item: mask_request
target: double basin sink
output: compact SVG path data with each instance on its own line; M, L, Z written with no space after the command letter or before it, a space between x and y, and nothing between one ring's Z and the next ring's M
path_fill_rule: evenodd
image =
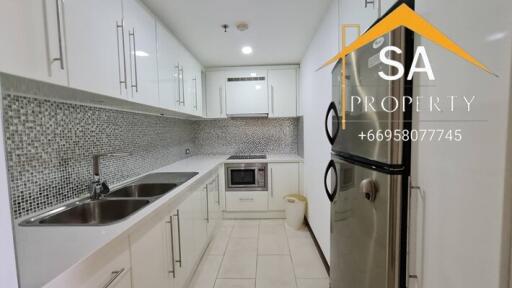
M98 200L92 200L87 198L65 205L59 207L45 213L26 220L19 224L25 226L62 225L71 225L75 226L88 225L105 225L117 222L131 215L147 205L173 190L198 174L197 172L174 172L170 173L156 173L147 175L125 186L114 190Z

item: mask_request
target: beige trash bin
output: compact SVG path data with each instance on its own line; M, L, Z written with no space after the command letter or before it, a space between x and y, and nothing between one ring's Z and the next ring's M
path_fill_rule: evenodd
M300 229L303 225L306 207L307 200L305 196L298 194L289 194L284 197L286 204L286 221L287 225L296 230Z

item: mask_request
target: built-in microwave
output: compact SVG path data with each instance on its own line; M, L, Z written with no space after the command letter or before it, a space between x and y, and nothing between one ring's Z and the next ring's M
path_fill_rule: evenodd
M225 164L226 184L226 191L267 191L267 177L268 163L231 163L229 164Z

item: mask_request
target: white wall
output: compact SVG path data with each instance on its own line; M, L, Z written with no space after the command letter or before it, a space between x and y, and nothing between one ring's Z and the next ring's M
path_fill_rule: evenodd
M423 238L424 238L422 287L433 288L465 288L500 287L500 271L503 261L502 257L509 257L509 251L502 251L502 234L502 220L506 178L511 178L505 172L509 113L511 57L511 22L512 0L467 1L416 0L416 11L432 23L499 76L498 78L489 75L426 40L419 41L426 47L437 80L432 82L420 77L415 88L415 94L423 96L475 96L474 111L470 114L463 112L427 113L422 112L414 117L419 128L463 129L463 143L418 142L414 148L414 183L422 187L425 197L424 207L425 211ZM483 120L480 122L421 122L431 120L448 120L462 119Z
M1 282L0 286L9 288L18 286L17 279L17 274L12 226L10 202L8 188L4 141L3 125L0 125L0 255L0 276ZM3 118L3 114L1 96L1 86L0 88L0 124Z
M304 190L309 202L308 220L326 258L330 258L330 204L324 191L323 178L325 168L330 159L330 151L331 147L324 132L324 119L326 110L331 100L331 67L327 67L320 71L316 71L322 64L338 52L338 1L334 0L330 6L328 11L308 48L306 53L301 63L301 93L303 98L304 130Z

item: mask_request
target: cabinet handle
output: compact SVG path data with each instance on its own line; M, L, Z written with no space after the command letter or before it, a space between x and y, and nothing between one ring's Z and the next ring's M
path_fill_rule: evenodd
M271 198L275 197L274 196L273 185L273 170L274 169L270 168L270 179L271 181L270 186Z
M198 107L197 89L197 78L193 78L194 84L195 99L195 103L194 107L196 111Z
M62 43L62 36L61 25L60 6L60 1L62 0L55 0L56 4L56 16L58 37L58 44L59 56L58 58L54 58L52 59L52 63L58 61L60 62L60 69L64 71L64 61Z
M108 288L118 277L124 273L125 269L126 268L122 268L122 269L114 271L111 272L111 277L108 281L103 287L104 288Z
M132 42L133 44L133 50L134 68L135 80L135 84L132 83L131 87L136 89L135 90L138 94L138 72L137 65L136 46L136 38L135 31L134 27L130 33L129 31L129 37L134 39L133 40Z
M173 218L171 215L169 218L169 221L166 222L170 224L171 248L171 260L172 270L168 271L168 273L172 273L173 274L173 278L176 278L175 264L174 253L174 239L173 222Z
M209 215L209 196L208 189L207 185L205 190L206 194L206 220L208 224L210 222Z
M125 40L124 29L124 21L122 20L120 25L116 20L117 46L118 50L119 75L121 88L124 83L125 89L127 89L127 81L126 60ZM122 46L122 50L123 70L123 74L121 71L121 54L120 50L121 46ZM121 35L122 45L120 45L119 44L119 29L121 29ZM124 75L124 80L120 78Z
M254 198L239 198L240 201L254 201Z
M274 87L275 86L271 85L271 109L273 115L274 113Z
M223 103L222 99L224 98L222 96L223 92L222 94L223 90L222 87L219 87L219 96L220 112L221 116L223 113Z
M180 70L181 76L180 75L181 84L181 88L182 102L181 102L184 107L185 105L185 92L184 75L184 71L183 66L180 66Z
M178 208L176 215L175 216L177 217L177 221L178 239L178 250L179 260L176 260L177 263L179 263L179 266L182 267L182 255L181 242L180 219L180 212Z
M220 186L219 175L217 175L216 178L217 189L218 199L217 203L220 207Z
M177 81L178 79L177 88L177 97L178 95L176 102L179 106L181 103L181 82L180 77L181 75L179 63L176 66L175 64L175 68L177 72Z

